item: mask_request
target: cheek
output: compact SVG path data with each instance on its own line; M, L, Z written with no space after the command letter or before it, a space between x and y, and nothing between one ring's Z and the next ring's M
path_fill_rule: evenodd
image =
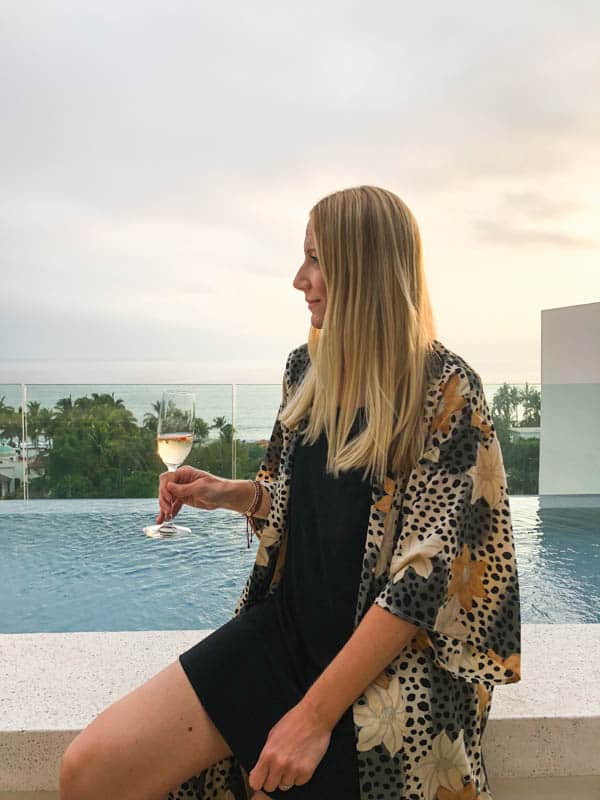
M318 296L324 299L326 298L326 290L325 283L323 279L322 274L319 272L318 276L315 282L318 289Z

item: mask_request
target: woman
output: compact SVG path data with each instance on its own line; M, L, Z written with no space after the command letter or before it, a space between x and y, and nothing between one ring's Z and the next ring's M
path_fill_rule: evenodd
M506 482L500 449L477 371L437 340L423 270L419 230L411 211L394 193L375 187L363 186L325 196L311 211L305 238L305 259L293 282L309 303L311 322L309 340L288 355L283 381L283 397L270 441L255 481L227 480L187 466L160 476L158 523L185 504L203 509L226 508L245 513L260 540L254 564L231 619L142 686L105 710L67 749L61 765L61 799L70 798L220 798L354 798L358 800L461 800L492 797L480 746L495 685L520 680L520 622L519 589Z

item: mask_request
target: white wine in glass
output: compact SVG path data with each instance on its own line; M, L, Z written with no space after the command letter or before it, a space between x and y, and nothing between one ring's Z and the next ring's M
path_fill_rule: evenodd
M194 393L171 390L165 390L162 395L157 430L157 448L158 454L169 471L173 472L184 463L192 448L194 436L195 406L195 397ZM160 524L151 525L144 528L146 535L152 538L173 538L190 535L192 531L188 527L175 524L171 518Z
M162 460L169 469L174 464L173 471L184 462L191 450L193 443L193 433L174 432L176 433L166 433L157 436L158 454Z

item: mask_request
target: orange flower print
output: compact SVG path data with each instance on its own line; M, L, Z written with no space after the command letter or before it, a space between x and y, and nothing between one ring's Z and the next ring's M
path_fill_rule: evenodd
M492 429L491 425L484 422L482 417L479 411L475 410L472 415L471 422L471 426L480 429L483 433L485 437L489 437L491 433Z
M470 781L460 790L448 789L442 786L439 787L436 796L438 800L475 800L476 796L476 791L474 782Z
M413 645L416 649L421 650L426 649L433 646L430 638L426 631L421 628L419 628L417 632L413 638Z
M468 388L468 382L457 374L453 374L447 382L443 391L440 409L433 419L431 425L431 430L434 431L438 430L445 434L448 434L452 415L457 413L466 405L467 401L463 394Z
M493 660L501 666L514 672L514 676L506 681L507 683L518 682L521 678L520 653L513 653L505 659L504 659L491 648L487 652L488 657Z
M489 700L491 696L487 690L482 683L478 682L477 684L478 706L478 713L480 717L482 715Z
M486 593L481 580L489 563L484 560L478 561L471 558L468 545L464 544L462 554L454 559L452 566L452 576L448 588L448 594L456 594L462 607L467 610L471 611L473 597L485 597Z
M377 578L386 571L392 554L394 537L394 531L398 515L398 510L393 508L393 499L396 489L396 481L387 476L384 479L384 495L374 504L375 508L384 513L384 534L380 544L380 548L376 564L374 568L374 573Z
M375 504L375 508L385 513L389 512L392 502L396 486L396 481L387 476L384 479L384 494Z

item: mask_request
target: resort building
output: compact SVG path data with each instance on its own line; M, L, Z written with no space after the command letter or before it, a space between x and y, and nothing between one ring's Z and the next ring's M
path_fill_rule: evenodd
M541 310L541 429L539 491L541 507L600 507L600 302Z

